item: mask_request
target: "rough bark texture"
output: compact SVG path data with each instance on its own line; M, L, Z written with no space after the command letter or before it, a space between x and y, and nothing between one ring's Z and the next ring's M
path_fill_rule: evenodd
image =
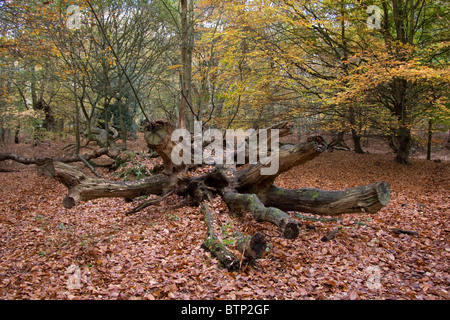
M240 264L240 260L232 253L228 250L224 243L220 241L217 237L214 232L213 219L213 215L209 207L206 203L203 203L201 207L201 212L203 213L205 222L207 227L207 233L206 238L202 245L202 247L211 252L219 261L225 267L230 271L239 269Z
M279 168L276 174L272 175L262 175L260 170L269 166L260 163L253 165L246 169L239 172L236 177L233 187L240 192L249 193L257 193L270 187L278 176L294 167L305 163L320 155L322 152L326 150L326 142L319 136L318 136L308 138L306 142L292 146L286 150L283 148L271 155L272 160L268 161L270 163L278 157Z
M359 213L364 212L373 213L377 212L390 201L390 191L389 186L385 180L367 185L341 191L326 191L318 189L304 188L295 190L279 188L275 186L272 186L264 192L259 195L266 205L276 207L282 210L297 211L321 215L338 215L346 213Z
M202 245L203 249L210 251L221 263L225 267L229 270L232 271L242 268L243 262L247 263L251 263L263 256L266 251L267 245L264 235L258 232L253 236L245 236L239 232L235 232L234 236L236 239L236 244L235 249L241 253L243 257L240 259L230 251L227 247L216 235L214 231L214 215L206 202L201 205L201 213L203 214L207 229L207 232L205 240Z
M136 197L153 194L160 195L170 192L175 187L176 181L173 177L165 175L156 175L142 180L129 182L118 182L105 179L93 178L82 171L65 163L50 160L37 167L38 171L43 174L59 181L65 185L68 189L68 194L63 201L63 205L67 208L72 208L80 202L103 197L122 197L132 199Z
M258 198L255 194L243 194L232 192L226 192L223 197L224 200L235 214L240 215L240 211L245 210L250 212L257 222L269 222L277 226L280 230L285 238L292 239L297 237L299 233L298 222L281 210L273 207L266 207Z
M236 170L235 166L218 166L211 172L188 178L181 170L185 165L174 165L171 159L171 153L176 144L170 139L174 128L166 119L149 122L145 127L145 139L149 147L158 152L164 162L164 172L139 181L129 182L119 182L93 177L74 167L60 161L56 158L52 159L45 158L25 159L12 154L0 155L0 161L9 159L28 164L36 163L40 172L61 182L68 188L68 194L63 203L66 208L71 208L82 201L103 197L120 197L131 199L141 196L156 195L163 197L170 193L185 197L190 205L200 205L206 200L211 200L213 196L220 195L235 214L244 210L250 212L256 221L271 223L278 227L283 237L291 239L296 238L299 233L297 221L284 211L297 211L323 215L334 215L363 212L375 213L388 203L390 199L389 185L383 181L342 191L327 191L308 188L293 190L279 188L274 185L275 179L281 174L296 166L304 164L320 155L328 146L320 136L309 137L305 142L271 151L269 164L264 165L260 163L251 165L241 170ZM263 169L269 166L272 161L278 161L278 170L273 175L263 175ZM290 123L281 123L270 128L279 129L283 135L292 131ZM156 200L148 200L129 212L134 213L149 205L160 202ZM109 153L109 149L101 149L94 153L82 156L86 159ZM79 156L62 158L65 162L80 161Z
M100 147L105 148L110 148L117 149L118 145L114 142L119 139L119 135L118 131L114 128L112 126L108 125L108 130L100 128L96 127L91 127L88 133L84 134L88 140L88 142L93 141L95 141ZM107 130L109 133L107 136Z
M173 173L174 169L178 169L181 167L175 167L171 159L172 150L175 146L175 143L171 139L172 133L174 129L170 122L164 119L160 119L151 122L146 125L144 137L148 147L157 152L161 157L164 163L164 173L169 174Z
M104 154L118 158L118 153L110 149L100 149L95 152L81 156L48 158L47 157L28 159L12 154L0 154L0 161L10 159L25 164L36 164L40 173L58 180L67 187L68 193L62 204L69 209L84 201L104 197L118 197L133 199L140 196L157 195L158 198L144 201L126 214L135 213L151 205L157 204L171 194L184 197L187 205L201 206L207 228L207 232L203 247L208 250L229 270L241 269L244 260L250 262L263 256L266 249L266 241L262 234L257 233L252 237L238 234L235 249L242 253L242 258L238 259L214 233L213 221L214 216L206 202L219 194L237 218L244 219L243 211L249 212L256 221L271 223L277 227L284 238L293 239L299 235L299 226L296 220L285 212L294 211L306 212L321 215L337 215L347 213L376 213L391 200L388 182L382 181L341 191L328 191L306 188L294 190L280 188L274 185L275 179L281 174L296 166L304 164L320 155L327 147L327 143L319 136L310 137L306 141L296 145L284 146L278 150L270 150L270 141L267 146L270 153L267 164L258 163L250 165L238 171L235 165L217 165L212 171L188 178L183 170L187 168L184 164L175 165L170 158L176 145L171 139L174 127L165 119L150 122L145 127L145 139L149 147L157 152L163 160L164 171L142 180L130 182L117 182L90 175L66 163L95 158ZM281 123L268 129L279 129L280 137L293 131L290 123ZM276 172L268 175L263 171L274 163L278 165ZM256 151L247 149L247 155Z
M76 154L72 156L60 157L45 157L47 156L32 158L25 158L15 154L11 153L6 153L4 154L0 154L0 161L11 160L27 165L34 164L40 164L44 163L49 160L57 161L66 163L70 163L82 161L80 157ZM105 148L101 148L95 151L82 155L85 160L89 160L97 158L107 154L110 158L114 158L118 156L119 152L117 150Z
M258 232L254 236L250 237L251 236L244 236L240 233L236 233L237 240L236 249L240 252L247 258L250 263L260 258L265 254L267 246L266 240L264 235Z

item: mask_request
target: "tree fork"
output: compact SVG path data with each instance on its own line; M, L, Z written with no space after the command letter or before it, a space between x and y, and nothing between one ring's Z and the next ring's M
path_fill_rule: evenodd
M182 168L184 166L175 166L172 161L171 158L172 149L175 147L175 143L171 139L174 128L168 120L164 119L159 119L146 123L145 128L144 138L146 142L148 147L157 152L161 157L163 161L164 165L164 173L171 174L178 169Z

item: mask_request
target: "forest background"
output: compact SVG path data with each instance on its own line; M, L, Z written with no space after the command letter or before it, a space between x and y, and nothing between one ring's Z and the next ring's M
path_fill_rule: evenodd
M145 122L165 118L177 128L193 129L194 121L201 121L206 128L230 129L266 128L280 122L291 122L296 131L281 142L295 144L316 133L326 137L330 151L302 168L283 173L277 180L279 187L341 189L383 179L392 186L391 202L374 217L356 218L352 214L336 220L296 214L297 219L311 222L295 242L277 238L276 231L264 224L264 233L270 237L271 246L257 268L250 268L244 273L225 273L200 247L205 231L197 207L166 210L178 206L175 196L140 214L124 218L119 208L129 210L133 205L116 199L88 201L70 211L59 204L64 188L9 160L0 162L2 186L0 220L3 246L0 273L0 294L7 298L225 298L304 298L369 299L382 297L416 299L448 299L448 231L448 152L450 148L449 73L449 2L426 0L320 1L298 0L197 0L108 0L52 1L0 0L0 153L11 152L30 158L84 153L91 145L128 152L128 163L118 165L113 173L103 168L96 169L109 178L133 180L151 176L158 161L150 158L142 133ZM220 230L226 241L229 229L237 228L234 221L222 216L229 208L217 198L212 206L227 227ZM319 240L336 227L340 232L334 243ZM374 269L382 286L367 285ZM247 222L242 228L247 231L257 231L256 222ZM80 281L75 289L67 283L78 272ZM392 227L413 231L413 235L392 233Z

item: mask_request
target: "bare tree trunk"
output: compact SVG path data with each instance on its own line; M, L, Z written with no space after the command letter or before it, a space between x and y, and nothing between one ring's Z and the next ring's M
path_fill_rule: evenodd
M69 194L64 198L63 203L64 207L71 208L78 204L81 201L85 201L102 197L121 197L131 199L140 196L154 194L161 195L169 191L175 187L176 179L172 176L160 175L152 176L143 180L127 182L119 182L102 179L94 178L71 166L62 162L57 162L49 161L40 167L40 171L44 174L57 180L69 187Z
M73 82L74 88L74 92L73 90L74 96L75 105L76 119L76 137L75 154L79 154L81 144L80 129L80 111L77 94L77 87L76 74L74 74Z
M128 132L125 121L124 116L124 110L123 105L121 99L121 97L120 96L117 103L118 105L119 118L120 128L120 132L122 143L121 149L126 150L127 148L127 140Z
M431 160L431 156L432 138L433 134L432 129L432 121L433 120L429 119L428 124L428 133L427 150L427 160Z
M19 144L19 139L20 127L20 123L14 134L14 142L15 144Z
M45 157L47 156L32 158L25 158L15 154L11 153L6 153L4 154L0 154L0 161L11 160L18 162L25 165L37 164L38 165L43 164L49 160L54 161L68 163L77 162L81 161L78 155L69 156L65 157ZM87 154L83 155L83 158L87 160L97 158L103 155L106 155L111 158L114 159L119 155L118 151L113 149L101 148L97 150Z
M411 132L409 128L404 125L402 125L398 130L397 141L398 139L398 147L396 156L395 161L401 164L409 164L409 156L411 144Z
M354 107L350 105L349 110L349 117L350 123L352 127L351 128L352 139L354 144L354 152L358 153L359 154L363 154L364 152L361 145L361 137L359 133L357 132L356 127L356 117L355 113L356 111Z
M321 215L339 215L345 213L360 213L362 212L373 213L377 212L390 201L390 195L389 186L385 180L367 185L341 191L328 191L306 188L294 190L280 188L273 186L258 196L268 205L276 207L282 210L297 211Z
M255 194L243 194L232 192L225 193L223 198L224 200L235 214L240 215L240 210L245 210L250 212L257 222L269 222L277 226L280 230L285 238L290 239L296 238L299 235L298 224L294 219L278 208L272 207L266 207Z
M191 8L192 10L192 3L188 7L188 0L180 0L181 6L181 40L182 66L181 101L179 111L179 117L178 128L186 128L187 121L192 128L193 122L186 118L187 114L191 114L187 109L192 106L191 96L192 90L192 84L191 80L192 76L192 58L193 36L193 25Z

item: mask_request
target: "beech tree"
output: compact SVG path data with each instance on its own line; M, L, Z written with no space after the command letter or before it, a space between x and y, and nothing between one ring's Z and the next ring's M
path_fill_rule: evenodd
M356 152L363 152L360 141L364 130L371 127L388 136L399 163L408 163L412 126L421 118L419 110L430 109L431 91L441 98L431 108L439 114L448 107L444 86L448 79L448 45L446 41L448 18L446 5L425 0L416 1L400 0L371 2L333 1L280 1L269 2L263 1L228 1L224 13L223 31L217 36L214 32L203 40L207 43L217 42L216 55L220 63L216 73L212 73L215 83L223 83L222 92L218 91L238 114L241 122L250 117L255 117L253 110L267 110L276 118L318 116L322 127L341 132L350 130ZM237 107L242 104L246 106L243 111Z

